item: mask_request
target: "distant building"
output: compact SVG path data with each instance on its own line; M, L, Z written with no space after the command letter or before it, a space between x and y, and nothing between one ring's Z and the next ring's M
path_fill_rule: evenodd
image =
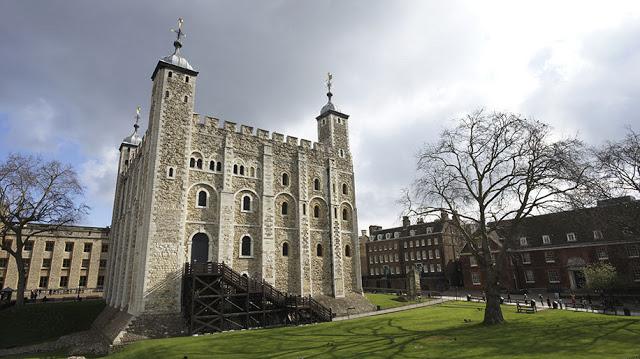
M78 289L87 292L101 292L106 278L109 243L109 227L65 226L56 231L40 233L36 235L24 245L23 256L27 269L26 291L41 290L41 296L48 295L75 295ZM15 259L5 251L0 250L0 288L7 288L16 289L18 282L18 273ZM40 227L35 224L27 227L32 229ZM15 241L12 241L12 248L15 249Z
M383 229L379 226L370 226L368 241L360 241L364 248L360 250L364 255L364 262L361 266L363 275L363 287L368 290L381 289L406 289L406 282L407 274L412 267L418 269L421 273L421 289L442 290L454 285L460 285L457 260L459 252L463 249L463 242L445 213L439 220L432 222L425 222L420 218L416 224L411 224L408 217L403 217L403 227Z
M596 207L578 210L555 213L526 218L517 237L511 239L512 243L501 283L502 287L509 290L535 289L554 292L559 291L578 291L586 288L588 283L584 270L588 264L605 262L613 265L628 288L640 287L640 234L636 229L640 213L640 202L628 197L599 202ZM466 247L461 254L461 263L466 289L482 290L484 278L478 265L470 250ZM495 241L492 245L492 251L499 252L501 241Z

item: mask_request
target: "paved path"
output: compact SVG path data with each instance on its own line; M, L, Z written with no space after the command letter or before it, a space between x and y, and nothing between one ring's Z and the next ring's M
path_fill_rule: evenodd
M440 304L449 301L456 300L452 297L443 297L440 299L434 299L430 300L420 303L403 306L392 308L376 311L363 313L344 316L333 318L333 321L340 321L360 318L391 313L407 310L429 306Z

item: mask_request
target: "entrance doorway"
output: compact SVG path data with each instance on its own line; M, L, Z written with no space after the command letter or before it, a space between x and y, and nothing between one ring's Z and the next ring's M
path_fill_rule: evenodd
M191 251L191 262L200 263L206 263L208 260L209 244L209 240L208 236L204 233L198 233L193 236L192 240Z
M586 277L583 271L581 270L574 270L573 272L572 270L575 287L575 289L582 289L586 287Z

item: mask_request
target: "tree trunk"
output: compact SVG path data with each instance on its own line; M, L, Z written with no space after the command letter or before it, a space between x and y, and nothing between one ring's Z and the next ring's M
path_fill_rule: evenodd
M24 265L24 261L19 253L22 251L16 253L19 254L15 257L18 274L18 279L16 303L16 307L24 306L24 296L26 284L25 272Z
M491 325L500 324L504 322L504 318L501 310L500 301L500 296L499 287L497 282L495 273L489 273L492 271L488 269L486 277L487 278L485 286L486 303L483 324L487 325Z

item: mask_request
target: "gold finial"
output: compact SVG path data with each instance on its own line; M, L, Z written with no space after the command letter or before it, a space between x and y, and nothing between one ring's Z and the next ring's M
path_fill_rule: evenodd
M179 50L182 46L181 42L181 38L187 37L186 36L186 35L182 30L182 26L184 21L182 18L178 18L178 26L177 30L172 28L171 31L176 33L176 40L174 41L174 45L175 49L174 54L180 53L179 52Z

